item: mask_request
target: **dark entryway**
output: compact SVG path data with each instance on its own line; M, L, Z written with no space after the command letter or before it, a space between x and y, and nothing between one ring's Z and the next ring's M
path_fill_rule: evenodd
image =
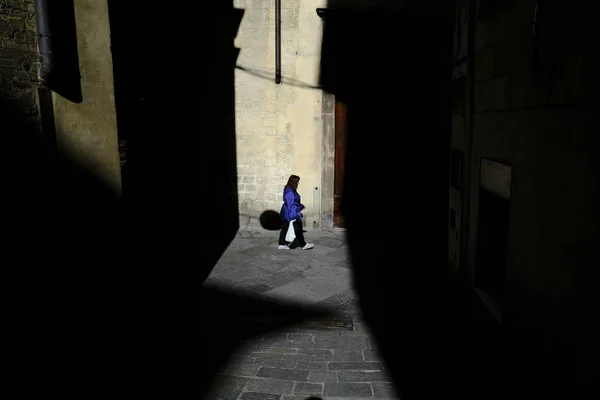
M475 285L497 318L501 319L501 306L504 293L505 281L508 237L510 201L484 188L480 188L477 240Z

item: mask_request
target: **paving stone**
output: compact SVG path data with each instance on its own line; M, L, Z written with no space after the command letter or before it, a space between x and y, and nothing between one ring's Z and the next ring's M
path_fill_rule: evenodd
M313 383L297 382L294 387L294 395L317 395L321 396L323 393L323 383Z
M251 257L259 257L264 254L267 250L264 246L260 245L257 246L253 247L252 247L246 250L239 252L241 253Z
M329 329L325 328L321 329L311 328L304 328L298 327L297 332L300 333L317 335L320 337L340 337L340 333L341 329Z
M250 291L257 293L263 293L268 291L274 288L274 287L260 283L256 284L255 284L247 288Z
M341 337L360 337L367 338L368 336L369 335L363 332L351 331L341 331L340 334ZM353 312L344 312L345 315L353 315Z
M263 367L280 368L296 368L296 362L291 360L275 359L256 359L255 364Z
M376 371L371 372L355 371L338 371L338 381L341 382L389 382L391 381L389 376L386 372Z
M367 361L383 361L383 359L379 352L380 351L375 350L365 349L364 352L364 360Z
M312 362L316 361L315 358L317 356L305 354L285 354L283 358L285 360L301 361ZM326 361L324 360L319 360L322 361Z
M246 262L246 267L252 269L259 269L271 273L277 273L283 269L281 263L277 261L271 259L267 257L263 254L260 258L252 259Z
M315 337L315 348L337 349L348 350L361 351L368 347L367 339L363 338L345 337L347 338L321 337Z
M271 260L280 262L289 259L289 255L287 257L285 252L278 252L274 253L270 252L268 253L264 253L259 256L263 259L269 259ZM278 244L276 243L272 243L268 246L276 249L278 248Z
M296 354L298 349L287 347L257 347L253 349L253 352L266 353L275 353L290 354Z
M213 387L223 389L230 391L241 391L250 379L246 377L222 376L213 382Z
M236 282L241 282L246 280L259 278L268 276L268 272L256 268L252 269L248 269L244 264L230 263L232 264L228 264L226 268L215 268L213 278L218 279L223 279Z
M358 352L338 353L334 351L332 355L317 355L315 361L336 362L362 361L364 361L363 354L362 352Z
M356 297L353 291L351 290L347 290L343 292L326 299L324 301L333 305L339 305L355 299Z
M332 264L329 262L312 259L314 260L310 260L309 264L307 265L307 269L316 268L323 268Z
M261 359L282 360L283 358L283 353L276 353L258 352L254 352L249 354L249 357L251 357L254 359Z
M362 362L358 361L356 362L330 362L328 365L328 369L331 371L360 371L373 370L380 371L384 368L380 362Z
M230 287L235 285L236 281L229 279L228 278L216 275L213 275L208 277L204 284L215 284L221 286Z
M347 247L341 247L325 254L329 255L328 256L339 259L344 260L349 258L350 257L349 250ZM331 247L333 246L328 246Z
M326 265L330 266L336 262L339 261L339 258L330 256L329 254L324 254L316 253L316 252L311 254L311 259L323 262L324 264L322 265Z
M336 248L319 245L320 246L316 246L311 250L315 253L325 255L330 255L328 254L336 250Z
M314 348L315 344L314 339L310 338L306 338L304 339L300 339L292 341L291 346L291 347L298 348Z
M355 313L357 314L361 311L358 303L353 300L337 306L336 305L335 309L338 310L345 312Z
M285 337L288 335L282 334L279 336L267 336L262 340L261 340L256 344L260 347L292 347L292 342Z
M315 244L320 244L318 245L333 248L337 248L335 249L342 248L344 245L344 241L337 238L331 237L322 237L316 240L315 239Z
M292 282L306 278L308 276L304 272L290 269L290 270L275 273L267 276L263 279L261 283L277 288Z
M295 361L285 360L261 360L256 362L256 366L257 365L261 367L276 368L284 368L291 369L296 368L296 363Z
M373 382L372 385L375 397L384 397L397 398L397 395L393 384L391 383L379 382Z
M288 380L299 381L305 381L308 379L309 371L307 370L291 369L275 368L265 367L261 367L256 374L257 377Z
M372 389L370 383L325 383L324 388L324 396L327 397L355 398L356 397L372 397Z
M237 400L239 395L240 395L241 391L237 391L228 389L223 389L216 392L210 394L204 399L207 400Z
M339 382L338 381L338 373L336 372L311 371L310 371L308 379L309 382L333 383Z
M326 277L318 276L313 275L304 279L299 279L274 289L265 293L269 298L278 299L309 305L313 305L324 299L336 294L348 287L350 284L350 276L330 279Z
M294 382L287 380L271 379L267 379L253 378L248 381L246 385L246 390L253 392L276 394L287 395L291 395Z
M269 274L264 271L261 271L261 274L257 276L247 279L242 280L235 283L234 290L238 291L239 290L247 290L251 287L260 284L264 284L264 278Z
M280 400L280 395L276 394L272 394L253 392L244 392L240 398L240 400Z
M288 264L290 265L286 265L286 266L294 269L300 271L305 272L312 268L312 265L306 262L298 262L296 259L295 262L291 263Z
M291 341L298 340L311 340L315 337L311 334L305 333L294 333L292 334L288 334L287 337L288 340L293 340Z
M225 372L226 375L249 377L254 376L260 367L260 366L253 364L244 364L242 365L231 365Z
M324 349L304 348L301 348L297 349L297 354L321 355L331 355L333 354L333 350L328 349Z
M332 265L337 268L342 268L349 269L351 268L351 264L349 259L347 260L341 260Z
M313 362L297 361L295 364L295 368L302 369L320 371L326 371L328 366L326 362Z

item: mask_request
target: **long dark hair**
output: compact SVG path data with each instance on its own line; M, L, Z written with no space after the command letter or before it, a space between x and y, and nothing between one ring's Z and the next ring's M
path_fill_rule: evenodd
M285 185L284 190L290 187L295 190L297 190L299 181L300 181L300 177L296 175L291 175L288 180L287 184Z

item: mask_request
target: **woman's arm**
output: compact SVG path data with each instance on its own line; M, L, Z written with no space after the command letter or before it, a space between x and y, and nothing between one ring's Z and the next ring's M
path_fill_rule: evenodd
M289 190L285 192L284 197L285 203L287 204L288 208L288 212L290 219L302 219L302 216L294 200L294 192L291 190Z

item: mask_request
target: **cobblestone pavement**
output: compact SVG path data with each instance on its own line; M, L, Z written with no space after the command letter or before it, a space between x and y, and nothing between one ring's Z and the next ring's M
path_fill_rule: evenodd
M352 286L347 249L343 233L320 231L306 233L307 241L315 243L315 250L277 250L278 232L259 232L240 232L214 269L206 284L218 286L304 304L325 306L335 311L336 317L327 323L310 321L260 335L231 356L206 400L304 400L314 396L325 400L342 399L397 399L388 375L366 327L362 321Z

